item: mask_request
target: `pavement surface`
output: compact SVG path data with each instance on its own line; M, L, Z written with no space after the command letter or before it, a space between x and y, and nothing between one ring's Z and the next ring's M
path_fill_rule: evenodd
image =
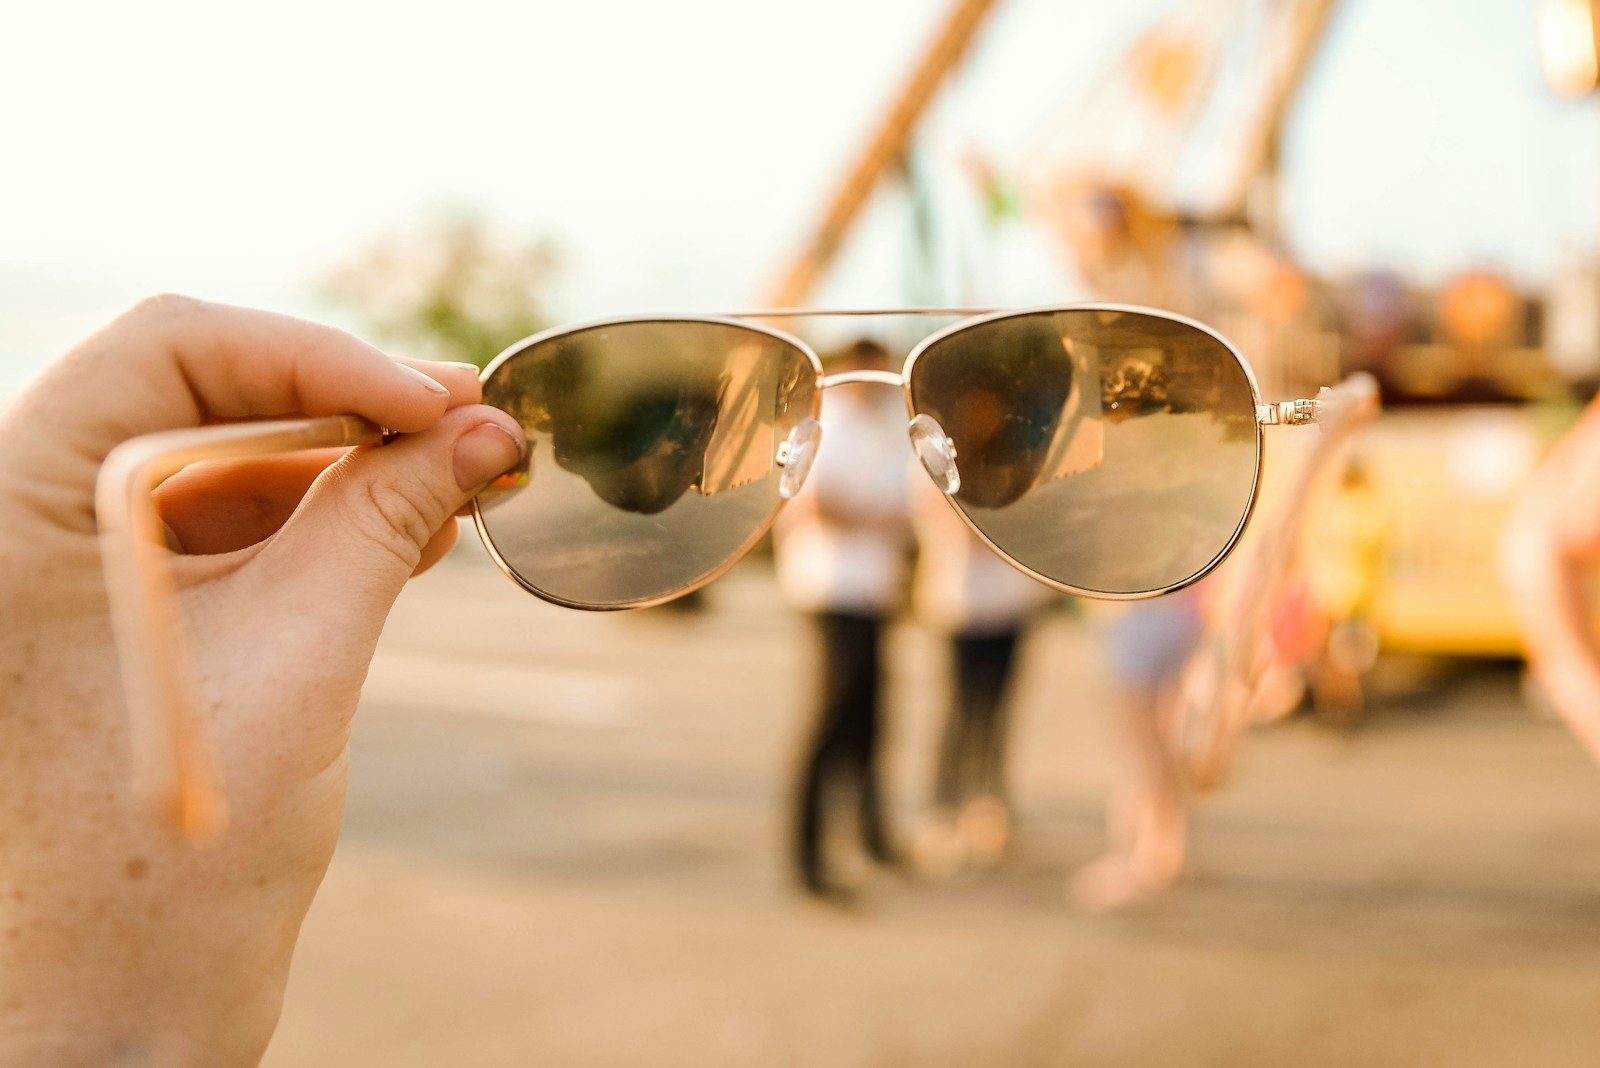
M784 805L811 684L808 631L780 606L767 568L752 561L715 584L705 613L574 614L531 599L499 575L472 545L414 583L399 604L373 667L353 743L353 774L345 835L302 937L268 1067L610 1065L932 1066L999 1065L1582 1065L1600 1064L1600 776L1559 725L1526 710L1514 670L1482 668L1442 680L1419 695L1386 698L1360 729L1339 732L1302 717L1248 735L1231 785L1198 804L1188 874L1162 902L1111 918L1076 914L1062 892L1067 874L1103 849L1104 796L1114 767L1099 642L1107 618L1053 616L1028 638L1018 684L1012 767L1021 820L1016 855L998 872L937 883L862 871L862 901L852 910L809 903L790 888L783 864ZM944 685L941 645L910 626L893 635L894 709L890 778L898 829L909 833L924 811Z

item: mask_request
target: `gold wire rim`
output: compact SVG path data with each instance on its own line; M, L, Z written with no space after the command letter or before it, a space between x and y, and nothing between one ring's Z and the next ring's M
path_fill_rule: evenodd
M486 384L505 363L547 342L579 332L611 326L650 323L714 324L757 331L786 343L806 356L816 373L812 418L819 416L824 390L846 382L841 376L823 377L821 360L810 346L791 333L750 320L780 317L869 316L888 315L967 316L923 338L909 353L898 376L909 417L918 415L913 398L913 383L919 357L950 336L990 323L1012 318L1067 312L1111 312L1146 316L1173 322L1195 330L1218 342L1243 374L1251 397L1249 416L1254 427L1251 487L1241 516L1222 548L1197 572L1177 582L1154 589L1131 592L1101 590L1056 579L1033 568L999 546L976 523L957 500L947 496L948 503L986 547L1023 574L1059 592L1101 600L1124 601L1152 599L1190 586L1214 570L1232 553L1249 524L1257 505L1263 458L1263 430L1255 414L1262 401L1255 373L1233 342L1206 324L1185 315L1142 306L1110 302L1088 302L1007 309L975 308L782 309L721 315L668 314L606 317L545 330L510 345L485 367L480 380ZM773 526L785 503L781 498L775 501L762 522L734 554L692 581L661 593L619 602L597 602L577 600L548 591L522 576L502 555L487 526L476 497L472 503L473 523L491 559L507 577L532 595L565 608L586 611L618 611L657 606L705 587L736 565ZM890 384L885 378L864 376L847 381L877 381Z

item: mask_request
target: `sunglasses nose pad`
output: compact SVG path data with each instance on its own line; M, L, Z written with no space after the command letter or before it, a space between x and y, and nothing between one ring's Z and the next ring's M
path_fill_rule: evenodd
M782 469L778 487L779 495L785 500L791 499L801 488L814 462L822 431L820 423L815 419L807 418L797 424L777 449L776 462Z
M955 495L960 489L961 481L956 462L956 451L954 443L945 433L938 421L926 414L919 414L909 422L908 432L913 450L939 490L947 496Z

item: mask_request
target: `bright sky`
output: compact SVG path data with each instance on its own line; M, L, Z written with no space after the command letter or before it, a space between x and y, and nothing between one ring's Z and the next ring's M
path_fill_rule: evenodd
M167 289L327 318L315 281L370 238L442 205L476 208L511 234L554 237L566 253L558 311L573 317L668 308L719 310L751 304L813 219L826 193L947 7L947 0L813 0L792 4L738 0L457 1L441 7L321 0L242 6L203 0L32 4L8 16L0 63L0 397L18 388L48 359L141 295ZM1600 99L1558 102L1538 77L1531 0L1344 0L1291 127L1286 191L1293 245L1317 269L1338 270L1377 260L1433 277L1470 264L1497 264L1534 283L1563 258L1600 247ZM1112 6L1097 0L1005 0L962 81L957 128L1004 167L1018 164L1100 76L1140 24L1126 12L1171 7L1157 0ZM900 282L859 254L846 303L896 299ZM1036 277L1015 299L1049 289Z

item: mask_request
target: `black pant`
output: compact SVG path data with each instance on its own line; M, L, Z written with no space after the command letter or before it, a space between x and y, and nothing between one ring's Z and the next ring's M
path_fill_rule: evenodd
M1019 636L1016 630L994 635L956 637L953 641L953 696L942 739L936 786L936 798L941 807L956 808L977 797L990 797L1005 801L1004 754L1007 721L1005 698Z
M798 874L808 887L819 890L827 887L827 873L822 870L823 826L830 810L853 793L858 809L858 827L865 849L876 859L888 861L890 853L884 821L878 769L878 747L881 734L880 697L880 646L885 626L882 619L837 613L822 613L813 617L821 651L821 687L816 723L803 754L797 800L794 847Z

